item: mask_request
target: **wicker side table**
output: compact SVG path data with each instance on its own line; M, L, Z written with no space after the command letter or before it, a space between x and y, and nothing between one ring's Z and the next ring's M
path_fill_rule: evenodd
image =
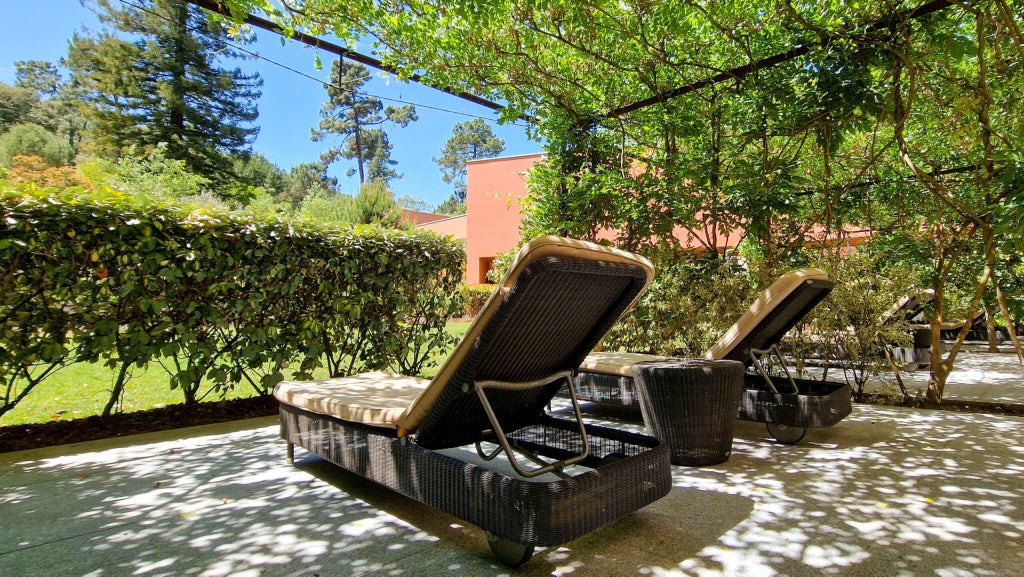
M743 384L744 366L739 361L685 359L636 364L633 368L643 419L649 433L667 442L670 448L673 464L693 466L710 465L724 462L731 454L734 426L737 415Z

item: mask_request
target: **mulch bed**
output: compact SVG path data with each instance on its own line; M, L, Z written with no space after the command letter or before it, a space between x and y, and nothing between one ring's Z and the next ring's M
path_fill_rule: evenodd
M174 405L143 411L115 414L105 418L97 416L71 420L0 427L0 453L149 432L273 415L278 413L278 402L270 396L214 402L204 402L196 406Z

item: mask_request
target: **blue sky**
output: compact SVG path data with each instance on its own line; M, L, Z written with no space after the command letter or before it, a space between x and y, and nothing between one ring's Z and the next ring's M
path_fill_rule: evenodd
M258 103L260 132L252 148L285 170L296 164L316 160L319 153L338 142L311 142L309 130L318 123L320 107L327 95L316 79L327 80L333 54L320 53L324 70L316 70L314 64L315 51L291 40L282 45L280 36L258 30L257 41L245 47L266 59L247 60L238 64L245 72L257 71L263 79L262 96ZM384 104L416 103L419 120L404 128L388 129L393 148L392 158L398 162L397 171L405 176L391 184L395 194L417 196L435 206L451 194L451 187L443 183L438 169L432 158L438 156L454 125L478 116L493 120L496 116L491 111L420 85L375 76L364 88L365 92L384 99ZM14 62L22 60L45 60L56 62L66 55L68 41L75 32L84 29L99 30L96 15L77 0L2 0L7 25L0 39L0 82L14 83ZM525 126L501 125L493 122L492 129L507 144L503 156L541 152L541 143L527 139ZM331 167L331 174L339 178L339 189L352 194L358 188L357 177L347 178L344 172L353 165L342 159ZM290 71L271 62L279 63L302 73Z

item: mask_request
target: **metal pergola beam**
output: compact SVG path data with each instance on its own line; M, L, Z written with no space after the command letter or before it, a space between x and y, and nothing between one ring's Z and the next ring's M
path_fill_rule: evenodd
M673 99L692 92L730 80L741 79L750 74L782 63L797 58L810 52L811 46L800 46L785 52L767 57L758 61L723 72L712 77L693 82L684 86L665 92L613 110L602 118L613 119L637 110ZM920 6L885 18L869 26L868 30L877 30L891 26L895 22L911 20L937 12L954 5L954 0L932 0ZM828 43L828 38L822 42L823 46Z
M600 119L611 119L709 87L732 80L741 79L755 72L772 67L807 54L811 51L811 46L800 46L692 83L612 110ZM379 60L299 31L293 31L288 37L308 45L386 72L398 75L398 71ZM868 26L868 30L877 30L888 27L895 23L919 18L943 10L956 4L956 0L931 0L920 6L892 15ZM412 74L407 79L495 111L504 110L504 106L470 93L435 86L426 81L421 74ZM285 36L286 32L273 22L247 13L242 21L255 27ZM184 0L209 11L230 17L234 17L228 7L216 0ZM536 117L520 116L523 121L536 122ZM831 39L824 39L821 44L826 45Z
M359 53L334 43L298 31L288 34L272 21L261 18L251 14L246 14L243 20L246 24L284 36L310 46L391 74L398 75L398 71L388 66L378 59ZM504 106L470 93L437 87L430 84L419 74L412 74L407 79L495 111L504 110ZM215 0L185 0L186 2L215 13L230 17L235 17L228 7Z

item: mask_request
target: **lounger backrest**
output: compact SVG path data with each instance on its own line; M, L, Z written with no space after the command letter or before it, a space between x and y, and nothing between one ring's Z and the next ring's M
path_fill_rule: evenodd
M798 323L833 289L834 285L825 272L818 269L809 268L789 272L778 279L754 301L752 305L713 347L704 356L709 359L737 360L749 366L752 362L749 351L767 349L781 341L786 332Z
M909 323L919 323L924 321L923 314L924 310L934 299L934 290L929 288L905 295L898 300L890 309L881 315L880 320L881 324L887 324L903 320Z
M559 371L576 370L588 353L643 291L653 276L653 267L648 260L622 251L585 242L543 236L523 246L506 277L498 285L461 342L433 380L399 422L400 432L415 433L419 444L431 448L462 445L482 438L490 424L472 383L479 381L525 382L543 378ZM563 383L555 382L546 387L522 391L491 390L487 395L506 432L536 421Z

